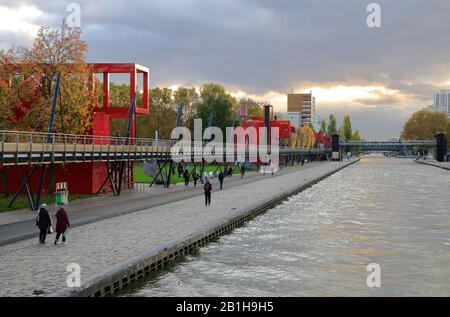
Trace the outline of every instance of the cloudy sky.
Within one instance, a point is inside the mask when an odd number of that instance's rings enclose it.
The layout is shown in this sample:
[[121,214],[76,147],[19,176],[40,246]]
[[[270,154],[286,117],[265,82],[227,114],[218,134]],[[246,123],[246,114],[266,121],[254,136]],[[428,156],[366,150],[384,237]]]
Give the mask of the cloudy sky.
[[450,87],[449,19],[450,0],[376,0],[381,7],[381,28],[369,28],[366,21],[369,14],[366,10],[368,4],[376,1],[354,0],[152,0],[98,0],[94,1],[18,0],[0,0],[0,47],[5,48],[14,45],[29,46],[39,25],[58,26],[68,14],[67,5],[73,1],[80,6],[82,35],[89,45],[88,61],[93,62],[135,62],[151,68],[151,86],[197,86],[205,82],[219,82],[237,96],[248,95],[258,100],[271,101],[279,111],[286,111],[286,93],[293,90],[299,92],[312,90],[317,100],[318,112],[323,118],[334,112],[341,121],[343,114],[350,114],[353,124],[366,139],[388,139],[399,135],[404,121],[411,113],[432,103],[433,91]]

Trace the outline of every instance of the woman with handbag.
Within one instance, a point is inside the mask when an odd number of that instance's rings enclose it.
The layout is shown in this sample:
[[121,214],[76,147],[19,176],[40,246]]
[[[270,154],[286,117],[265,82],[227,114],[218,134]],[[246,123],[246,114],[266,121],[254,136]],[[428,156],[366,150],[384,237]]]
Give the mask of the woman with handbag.
[[62,205],[61,207],[60,205],[59,209],[56,214],[57,221],[56,228],[56,236],[54,244],[56,245],[58,242],[59,238],[62,233],[62,243],[64,244],[66,240],[67,231],[70,226],[69,218],[67,212]]
[[36,220],[36,224],[39,228],[40,230],[39,239],[39,243],[41,244],[45,244],[46,235],[52,231],[51,226],[52,226],[52,222],[51,218],[47,209],[47,206],[44,202],[40,207],[38,216]]

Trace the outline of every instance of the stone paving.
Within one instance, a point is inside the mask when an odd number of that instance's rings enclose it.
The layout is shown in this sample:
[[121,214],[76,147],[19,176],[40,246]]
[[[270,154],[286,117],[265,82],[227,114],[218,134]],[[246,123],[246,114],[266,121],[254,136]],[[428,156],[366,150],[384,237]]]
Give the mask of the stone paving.
[[198,196],[95,222],[73,228],[69,233],[67,245],[53,245],[54,234],[49,236],[46,245],[39,245],[36,238],[8,244],[0,247],[0,296],[33,296],[33,290],[43,290],[46,295],[65,287],[68,274],[65,267],[72,262],[81,265],[81,280],[86,282],[96,276],[110,270],[119,264],[156,246],[169,244],[197,232],[222,219],[233,216],[285,191],[302,185],[339,168],[348,163],[332,162],[325,162],[306,169],[302,169],[279,176],[265,175],[264,179],[219,191],[216,185],[212,195],[212,205],[205,208],[203,195]]
[[[130,191],[125,191],[118,197],[113,197],[112,194],[102,195],[92,198],[76,200],[70,203],[67,209],[69,211],[71,223],[73,227],[145,209],[168,203],[186,199],[202,194],[202,186],[195,187],[191,181],[187,188],[181,183],[169,188],[164,188],[159,185],[149,188],[147,184],[136,184],[136,190]],[[0,213],[0,246],[10,243],[33,237],[39,233],[34,221],[36,213],[26,210],[17,210],[15,211]],[[265,176],[260,173],[256,172],[248,172],[243,179],[237,175],[229,178],[225,178],[224,187],[227,188],[234,186],[238,186],[259,180]],[[320,162],[312,162],[301,166],[297,165],[285,167],[277,173],[277,176],[301,169],[303,170],[314,166]],[[53,205],[49,205],[49,211],[52,216],[56,213],[56,207]],[[218,184],[217,177],[210,180],[212,184]]]

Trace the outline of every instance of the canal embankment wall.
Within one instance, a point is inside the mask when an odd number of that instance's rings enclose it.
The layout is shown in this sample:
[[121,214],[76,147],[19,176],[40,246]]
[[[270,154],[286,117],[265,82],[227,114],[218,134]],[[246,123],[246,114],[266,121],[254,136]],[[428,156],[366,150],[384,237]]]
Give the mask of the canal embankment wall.
[[416,159],[414,162],[430,166],[440,168],[447,170],[450,170],[450,163],[448,162],[438,162],[434,160],[423,160]]

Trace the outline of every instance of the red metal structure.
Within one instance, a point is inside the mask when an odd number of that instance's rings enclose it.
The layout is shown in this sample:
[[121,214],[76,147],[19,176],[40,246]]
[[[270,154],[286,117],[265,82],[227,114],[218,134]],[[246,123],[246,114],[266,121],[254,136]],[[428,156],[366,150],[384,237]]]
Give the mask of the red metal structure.
[[[132,118],[130,133],[132,139],[135,135],[135,119],[137,114],[144,115],[149,114],[149,68],[133,63],[95,63],[89,65],[93,68],[92,80],[96,74],[101,74],[103,86],[103,96],[101,104],[96,105],[94,112],[92,126],[90,133],[95,136],[110,136],[110,118]],[[79,163],[59,165],[55,164],[50,172],[46,174],[44,181],[44,195],[49,189],[53,189],[56,182],[67,182],[70,193],[87,194],[95,194],[103,184],[106,178],[108,178],[111,167],[106,163],[87,162],[85,163]],[[130,92],[130,103],[126,105],[111,105],[110,98],[110,74],[129,74]],[[7,183],[0,182],[0,191],[6,191],[13,193],[18,189],[22,181],[21,176],[27,173],[31,169],[27,167],[11,166],[4,172],[7,176]],[[118,171],[114,171],[112,178],[113,181],[117,181],[121,188],[133,188],[133,162],[126,162],[124,167],[121,167],[120,174],[120,183],[119,178]],[[130,114],[130,109],[131,101],[137,90],[137,80],[138,74],[142,74],[143,79],[142,86],[142,104],[138,107],[136,106],[134,114]],[[38,181],[38,175],[36,174],[30,178],[30,183],[33,189],[36,189]],[[107,191],[111,190],[111,183],[105,183],[103,189]]]
[[[95,109],[92,129],[92,135],[110,136],[109,124],[111,118],[128,118],[129,114],[129,109],[133,96],[137,91],[137,74],[143,74],[143,81],[142,85],[143,97],[142,107],[137,107],[135,113],[145,115],[149,113],[149,69],[140,65],[132,63],[96,63],[91,65],[95,73],[102,74],[103,82],[103,100],[101,108],[99,104]],[[130,103],[127,105],[116,105],[112,106],[110,102],[110,74],[129,74],[130,92]],[[135,123],[133,119],[130,137],[133,138],[135,135]]]
[[[279,145],[289,145],[289,141],[291,138],[291,134],[295,132],[295,128],[291,124],[290,120],[270,120],[270,127],[273,128],[277,127],[279,130]],[[259,144],[259,130],[264,127],[264,119],[261,117],[252,117],[251,119],[244,121],[243,126],[246,131],[250,127],[254,127],[257,132],[257,144]]]

